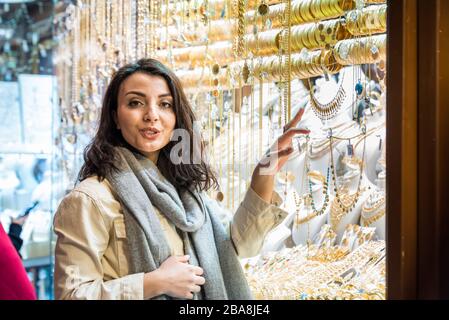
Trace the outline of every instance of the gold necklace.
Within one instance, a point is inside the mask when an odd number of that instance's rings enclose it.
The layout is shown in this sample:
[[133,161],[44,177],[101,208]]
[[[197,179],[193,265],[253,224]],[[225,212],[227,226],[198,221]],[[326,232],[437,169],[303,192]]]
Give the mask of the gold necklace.
[[383,195],[376,201],[372,204],[368,205],[370,201],[374,194],[372,194],[363,205],[362,209],[361,218],[361,224],[364,226],[368,226],[372,224],[381,218],[385,213],[385,198]]
[[[89,73],[88,60],[80,58],[79,67],[79,71],[80,91],[79,103],[86,112],[89,106],[88,100],[89,96],[88,91],[88,77]],[[87,46],[89,42],[88,35],[89,37],[88,19],[89,15],[88,14],[89,3],[87,1],[80,9],[80,32],[80,52],[87,52],[88,50]],[[81,117],[83,115],[78,115]]]
[[368,206],[368,203],[370,199],[369,197],[367,201],[366,200],[362,208],[363,212],[369,213],[377,210],[381,207],[385,205],[385,197],[383,196],[370,206]]
[[360,139],[354,144],[354,149],[356,149],[358,145],[362,142],[362,140],[376,132],[380,129],[384,127],[387,124],[384,122],[379,125],[367,131],[366,136],[362,137],[361,135]]
[[[306,148],[307,152],[307,156],[312,159],[320,157],[327,151],[330,145],[329,138],[327,137],[321,140],[314,139],[310,144],[309,148]],[[343,122],[332,128],[332,131],[338,128],[341,128],[340,133],[345,131],[353,126],[352,122]],[[336,142],[335,146],[337,146],[341,141],[341,140]]]
[[145,7],[145,12],[146,20],[144,24],[145,32],[145,40],[144,44],[145,57],[153,57],[153,53],[152,51],[154,30],[152,30],[154,25],[154,7],[155,1],[148,1],[147,5]]
[[[231,207],[233,212],[234,210],[235,196],[235,114],[232,110],[230,116],[232,119],[232,146],[232,181],[231,179],[232,185],[232,192],[231,190],[232,196],[232,202]],[[235,90],[233,96],[233,101],[235,101]]]
[[333,138],[331,135],[329,139],[330,143],[331,169],[334,186],[335,198],[334,202],[338,204],[340,208],[343,212],[347,213],[352,210],[355,206],[361,194],[362,194],[361,185],[363,174],[363,162],[365,157],[366,145],[366,137],[364,140],[364,145],[359,170],[360,170],[360,174],[356,193],[353,195],[351,195],[351,201],[348,201],[349,198],[344,199],[344,197],[341,197],[339,189],[337,183],[337,176],[334,164],[332,142]]
[[119,0],[116,6],[116,12],[115,12],[117,23],[117,33],[115,45],[116,51],[116,59],[117,57],[116,63],[117,67],[121,66],[123,61],[122,62],[124,50],[123,26],[124,22],[123,17],[123,2],[126,0]]
[[287,23],[286,34],[287,32],[285,41],[288,42],[284,46],[286,49],[286,66],[284,71],[286,75],[284,73],[284,78],[287,82],[287,86],[285,94],[287,95],[285,99],[287,103],[285,121],[284,126],[290,121],[291,115],[291,86],[292,64],[292,57],[291,59],[292,51],[291,26],[292,26],[291,11],[291,0],[287,0],[285,5],[286,9],[285,15],[286,14]]
[[235,48],[236,57],[243,57],[244,52],[244,46],[245,24],[245,14],[246,0],[236,0],[235,7],[235,11],[237,18],[237,22],[238,24],[237,29],[236,50]]
[[301,218],[297,217],[296,221],[296,225],[300,225],[306,223],[310,221],[318,215],[314,214],[316,213],[314,212],[311,213],[306,216],[307,217]]
[[309,84],[310,102],[313,110],[316,116],[321,120],[328,120],[334,118],[341,108],[342,104],[346,97],[346,92],[343,87],[343,82],[345,73],[343,71],[343,75],[339,87],[335,96],[329,103],[324,104],[318,101],[316,97],[314,92],[314,88],[311,83],[310,78],[308,80]]
[[[296,214],[295,223],[296,225],[300,225],[308,222],[317,216],[316,211],[312,211],[312,212],[307,214],[305,217],[301,218],[300,217],[300,210],[298,209]],[[309,194],[308,194],[304,196],[303,204],[304,202],[304,208],[309,208],[311,204],[311,197],[313,197]],[[298,201],[299,205],[301,204],[301,201]]]
[[132,60],[133,54],[132,46],[132,42],[131,37],[132,39],[131,14],[131,10],[130,5],[128,1],[124,0],[123,3],[123,27],[124,59],[124,63],[130,62]]
[[[308,182],[309,191],[313,213],[317,216],[322,215],[326,210],[328,206],[329,200],[329,191],[328,193],[330,169],[328,165],[327,176],[325,177],[319,172],[311,171],[308,162],[307,152],[304,159],[304,164]],[[324,198],[323,203],[321,209],[318,210],[315,205],[315,202],[313,198],[312,185],[310,178],[311,176],[315,176],[322,182],[322,186],[323,190],[322,191]]]
[[312,191],[312,184],[309,177],[309,180],[308,178],[309,186],[309,190],[311,198],[311,204],[313,211],[314,212],[316,216],[322,215],[326,210],[329,202],[329,194],[328,190],[329,176],[329,168],[328,166],[327,174],[327,178],[326,182],[324,182],[322,187],[323,189],[322,193],[323,191],[324,198],[323,203],[321,209],[317,209],[315,205],[315,202],[313,198]]
[[161,1],[159,0],[155,0],[154,3],[151,21],[150,28],[149,28],[151,40],[151,45],[149,49],[149,55],[150,57],[154,57],[156,53],[159,48],[160,42],[160,37],[156,31],[157,27],[162,24],[162,20],[161,18],[162,14],[161,5]]
[[[241,136],[242,124],[241,120],[242,110],[245,103],[246,105],[246,97],[243,96],[243,92],[242,88],[241,77],[239,77],[239,88],[240,92],[238,104],[239,104],[239,114],[238,112],[239,129],[238,133],[240,137]],[[238,200],[240,204],[241,198],[241,170],[240,165],[239,163],[238,178]],[[241,148],[241,143],[242,139],[238,139],[238,156],[241,160],[242,157]]]
[[363,211],[362,210],[361,222],[362,226],[367,227],[371,225],[385,215],[386,210],[385,209],[381,209],[374,215],[368,218],[365,215]]
[[297,193],[295,190],[292,191],[295,204],[296,214],[298,214],[300,210],[301,202],[302,204],[302,199]]
[[137,5],[136,1],[130,1],[128,7],[129,11],[128,16],[128,23],[127,32],[128,37],[126,38],[128,43],[129,55],[128,54],[129,60],[129,62],[138,60],[137,41],[137,23],[136,25],[137,18],[137,14],[136,9]]
[[104,51],[105,43],[104,45],[105,39],[105,8],[105,3],[104,1],[96,0],[95,7],[95,13],[96,21],[95,26],[97,37],[98,44],[100,48]]
[[227,109],[227,150],[226,154],[227,158],[227,196],[227,208],[230,208],[231,190],[230,186],[231,182],[230,180],[231,178],[231,168],[230,163],[231,145],[230,140],[231,142],[231,124],[230,126],[231,120],[231,111]]
[[111,0],[107,0],[105,4],[105,49],[104,47],[105,55],[105,74],[107,78],[111,73],[110,74],[111,68],[111,51],[113,51],[112,35],[111,28],[112,23],[111,18],[111,8],[112,2]]
[[[72,72],[72,102],[71,100],[72,108],[72,116],[76,117],[77,111],[76,113],[77,105],[79,98],[79,73],[80,51],[79,53],[80,47],[80,37],[79,30],[80,18],[79,20],[80,11],[79,7],[75,5],[74,17],[73,22],[74,20],[73,31],[73,49]],[[74,118],[75,122],[78,121]]]
[[279,84],[279,127],[281,128],[285,126],[290,119],[291,113],[291,1],[282,2],[286,9],[285,14],[283,17],[282,24],[283,28],[279,34],[278,62]]
[[[255,90],[254,90],[256,86],[255,83],[256,83],[254,73],[251,79],[251,88],[252,86],[251,95],[251,101],[249,123],[250,133],[249,146],[249,151],[248,172],[248,176],[253,170],[253,160],[255,152],[254,147],[254,128],[255,122],[254,124],[255,106]],[[254,70],[255,63],[254,62],[254,55],[251,55],[251,70],[255,71]],[[257,33],[257,26],[255,26],[255,21],[253,21],[253,24],[256,35]],[[248,189],[249,185],[249,183],[247,187]]]
[[145,36],[145,12],[146,8],[144,0],[137,0],[136,7],[137,5],[136,12],[136,45],[137,59],[143,58],[145,54],[145,45],[146,41]]
[[110,7],[110,28],[111,32],[110,43],[110,67],[114,73],[119,69],[119,61],[120,51],[118,45],[118,35],[117,31],[118,23],[118,12],[117,7],[118,5],[117,0],[111,2]]
[[339,196],[338,201],[336,197],[332,203],[331,208],[330,220],[331,226],[334,231],[337,231],[338,226],[341,220],[349,211],[342,208],[342,206],[345,207],[349,207],[353,205],[355,201],[358,197],[357,193],[351,195],[346,193],[341,194],[340,192]]
[[[263,122],[263,99],[264,79],[264,75],[262,72],[258,72],[259,92],[259,105],[258,107],[259,127],[258,133],[259,131],[258,148],[259,146],[258,153],[258,157],[261,158],[263,153],[263,142],[262,138]],[[258,12],[262,18],[262,26],[261,31],[263,32],[265,28],[265,23],[268,10],[269,7],[266,5],[264,0],[263,0],[259,7],[264,9],[258,10]],[[256,41],[256,51],[258,54],[260,47],[260,36],[257,32]],[[262,59],[260,56],[259,59],[258,64],[261,64]]]

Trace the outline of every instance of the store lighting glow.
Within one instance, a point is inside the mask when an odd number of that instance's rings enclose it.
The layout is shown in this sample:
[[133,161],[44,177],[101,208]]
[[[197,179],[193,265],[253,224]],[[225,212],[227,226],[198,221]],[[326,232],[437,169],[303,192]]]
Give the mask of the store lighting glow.
[[26,3],[33,2],[36,0],[0,0],[0,4],[13,4]]
[[14,31],[14,29],[10,28],[0,28],[0,39],[2,38],[11,39],[13,35]]

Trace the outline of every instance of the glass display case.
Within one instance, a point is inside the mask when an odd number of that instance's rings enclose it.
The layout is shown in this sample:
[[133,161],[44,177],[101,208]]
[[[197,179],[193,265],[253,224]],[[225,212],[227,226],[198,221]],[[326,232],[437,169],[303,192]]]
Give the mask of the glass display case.
[[447,168],[447,96],[448,60],[441,54],[448,50],[449,2],[434,0],[175,0],[54,1],[46,0],[26,3],[0,3],[0,221],[8,233],[13,223],[20,225],[21,257],[39,299],[53,299],[53,267],[55,236],[51,230],[54,213],[61,200],[73,187],[83,160],[83,151],[96,131],[104,91],[111,77],[120,66],[144,57],[151,57],[162,61],[178,75],[196,114],[199,128],[208,148],[208,156],[220,181],[220,189],[209,193],[231,217],[247,192],[254,167],[296,114],[305,110],[299,127],[310,129],[310,134],[294,138],[291,157],[274,182],[281,209],[287,212],[286,218],[267,235],[258,256],[240,260],[255,299],[392,299],[449,296],[446,271],[449,266],[449,255],[444,251],[449,222],[449,207],[445,200]]
[[[299,126],[310,129],[310,135],[296,137],[292,146],[294,150],[284,169],[277,175],[275,188],[283,203],[282,207],[288,214],[286,219],[267,235],[257,261],[242,261],[256,297],[268,299],[313,299],[358,298],[361,290],[364,298],[386,299],[385,184],[387,176],[385,145],[387,140],[386,127],[387,3],[380,0],[342,0],[174,1],[130,1],[104,2],[87,0],[81,5],[68,5],[63,16],[58,19],[56,28],[60,43],[56,55],[56,70],[60,85],[58,93],[62,115],[61,146],[68,179],[73,182],[79,169],[82,150],[94,133],[101,105],[101,97],[112,75],[120,66],[144,57],[156,58],[172,68],[179,77],[197,116],[202,134],[208,147],[208,157],[219,177],[221,188],[209,194],[232,215],[245,195],[254,168],[296,114],[305,112]],[[278,271],[283,265],[284,277]]]

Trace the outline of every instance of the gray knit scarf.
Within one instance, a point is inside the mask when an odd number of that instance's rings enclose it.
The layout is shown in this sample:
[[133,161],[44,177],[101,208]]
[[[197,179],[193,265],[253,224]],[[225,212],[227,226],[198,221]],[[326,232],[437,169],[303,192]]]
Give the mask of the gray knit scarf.
[[[122,205],[129,247],[130,273],[150,272],[158,268],[171,254],[171,250],[153,206],[157,208],[165,217],[175,225],[183,241],[185,254],[190,254],[189,264],[200,266],[204,269],[205,283],[200,294],[194,295],[194,299],[208,299],[212,300],[227,299],[253,299],[231,240],[217,214],[221,207],[203,193],[188,190],[178,193],[174,186],[164,177],[152,161],[137,153],[132,152],[126,148],[115,147],[120,159],[118,165],[120,170],[107,176],[108,180]],[[173,299],[165,294],[154,299]]]

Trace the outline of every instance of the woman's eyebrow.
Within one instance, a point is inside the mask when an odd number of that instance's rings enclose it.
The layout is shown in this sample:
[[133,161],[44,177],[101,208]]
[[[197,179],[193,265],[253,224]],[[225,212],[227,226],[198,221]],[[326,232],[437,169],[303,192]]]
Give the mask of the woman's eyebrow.
[[142,97],[146,97],[147,96],[143,93],[138,91],[130,91],[126,93],[125,96],[130,94],[134,94]]
[[159,98],[166,97],[171,97],[171,93],[164,93],[166,94],[162,94],[158,96]]

